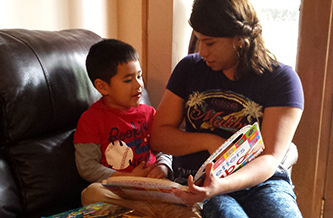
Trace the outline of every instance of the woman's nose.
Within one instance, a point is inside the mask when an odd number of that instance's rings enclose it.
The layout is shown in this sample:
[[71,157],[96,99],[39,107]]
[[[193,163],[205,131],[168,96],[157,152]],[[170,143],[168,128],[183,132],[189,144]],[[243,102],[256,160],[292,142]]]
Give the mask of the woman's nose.
[[199,47],[199,56],[204,57],[206,57],[208,54],[207,46],[205,46],[203,42],[200,42]]

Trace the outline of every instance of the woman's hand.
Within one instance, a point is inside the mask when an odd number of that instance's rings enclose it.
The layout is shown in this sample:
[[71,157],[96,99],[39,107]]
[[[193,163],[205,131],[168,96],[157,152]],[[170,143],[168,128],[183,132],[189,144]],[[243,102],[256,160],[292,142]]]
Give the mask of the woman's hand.
[[194,184],[193,177],[189,175],[188,182],[188,186],[189,188],[187,192],[178,189],[174,189],[173,192],[176,196],[182,199],[187,206],[192,206],[196,203],[199,202],[203,202],[208,199],[220,193],[221,189],[220,179],[215,176],[212,171],[212,169],[213,163],[208,163],[205,169],[206,175],[203,186],[201,187]]

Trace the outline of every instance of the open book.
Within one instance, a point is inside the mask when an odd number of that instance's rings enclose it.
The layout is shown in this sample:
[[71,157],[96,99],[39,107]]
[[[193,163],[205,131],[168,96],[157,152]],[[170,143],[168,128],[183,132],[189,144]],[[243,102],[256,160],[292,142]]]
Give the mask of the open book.
[[[205,177],[205,168],[208,163],[213,162],[213,171],[216,176],[221,177],[227,176],[258,156],[264,149],[264,145],[262,139],[258,123],[245,126],[234,134],[219,147],[202,165],[197,172],[194,177],[195,184],[202,185]],[[187,191],[188,187],[172,181],[168,180],[143,177],[121,176],[123,177],[111,177],[106,180],[103,180],[102,184],[121,197],[125,199],[171,203],[184,205],[184,203],[181,199],[177,197],[172,193],[172,189],[180,189]]]

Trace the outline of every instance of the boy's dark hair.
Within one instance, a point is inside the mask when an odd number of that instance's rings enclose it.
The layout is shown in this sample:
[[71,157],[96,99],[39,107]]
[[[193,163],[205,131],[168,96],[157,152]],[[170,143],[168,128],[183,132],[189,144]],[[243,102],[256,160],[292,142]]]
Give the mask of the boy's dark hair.
[[105,39],[95,44],[90,48],[86,61],[86,66],[89,77],[93,84],[96,79],[100,79],[108,83],[109,83],[111,79],[117,72],[117,66],[120,64],[126,63],[130,61],[138,61],[139,57],[135,49],[130,45],[126,43],[119,40],[113,39]]
[[189,22],[194,30],[204,35],[214,37],[233,37],[238,36],[244,43],[242,47],[237,48],[237,52],[239,57],[239,61],[237,65],[235,75],[236,79],[240,79],[248,75],[251,71],[261,75],[267,70],[272,70],[272,65],[278,63],[274,55],[266,48],[262,35],[262,28],[255,10],[249,0],[194,0],[193,7]]

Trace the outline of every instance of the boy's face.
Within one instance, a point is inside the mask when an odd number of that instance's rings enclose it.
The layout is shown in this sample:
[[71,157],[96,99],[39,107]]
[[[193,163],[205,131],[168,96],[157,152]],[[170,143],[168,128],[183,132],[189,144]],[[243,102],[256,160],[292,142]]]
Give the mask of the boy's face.
[[118,64],[117,71],[116,75],[111,78],[110,83],[106,85],[104,96],[104,102],[109,106],[113,108],[120,109],[126,109],[129,107],[135,107],[139,105],[142,92],[144,86],[142,78],[142,72],[139,61],[129,61],[128,63]]

